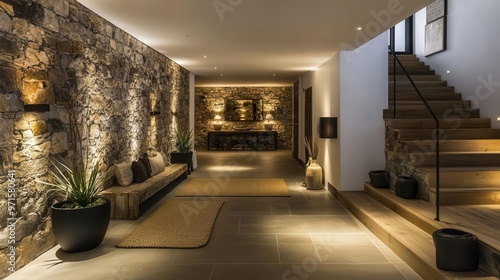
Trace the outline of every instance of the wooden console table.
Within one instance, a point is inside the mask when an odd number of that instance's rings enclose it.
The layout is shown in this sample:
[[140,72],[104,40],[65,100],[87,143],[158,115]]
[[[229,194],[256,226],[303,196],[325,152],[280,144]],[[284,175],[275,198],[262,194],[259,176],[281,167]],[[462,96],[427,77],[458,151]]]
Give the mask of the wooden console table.
[[207,150],[230,150],[234,149],[245,150],[245,149],[258,150],[277,149],[277,131],[259,130],[245,130],[239,131],[236,130],[232,131],[209,131],[207,138]]

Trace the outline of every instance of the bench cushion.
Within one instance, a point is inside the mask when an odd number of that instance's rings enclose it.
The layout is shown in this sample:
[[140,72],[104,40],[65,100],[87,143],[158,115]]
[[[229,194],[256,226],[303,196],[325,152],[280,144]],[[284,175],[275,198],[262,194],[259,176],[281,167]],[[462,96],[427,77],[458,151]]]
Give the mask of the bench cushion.
[[115,175],[117,179],[119,185],[123,186],[127,186],[131,184],[133,181],[133,173],[130,162],[125,162],[123,163],[116,164],[114,165],[115,171]]

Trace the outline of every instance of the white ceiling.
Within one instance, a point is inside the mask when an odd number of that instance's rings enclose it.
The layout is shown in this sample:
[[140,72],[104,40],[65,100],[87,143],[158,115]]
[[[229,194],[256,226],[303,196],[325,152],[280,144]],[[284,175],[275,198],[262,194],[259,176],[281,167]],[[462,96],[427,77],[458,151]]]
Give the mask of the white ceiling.
[[[330,58],[344,45],[354,46],[356,41],[365,42],[359,39],[365,36],[372,38],[432,2],[433,0],[271,0],[77,0],[81,3],[119,27],[165,55],[195,74],[197,86],[290,85],[305,72],[315,69]],[[360,32],[356,27],[363,27]],[[373,14],[386,15],[378,17]]]

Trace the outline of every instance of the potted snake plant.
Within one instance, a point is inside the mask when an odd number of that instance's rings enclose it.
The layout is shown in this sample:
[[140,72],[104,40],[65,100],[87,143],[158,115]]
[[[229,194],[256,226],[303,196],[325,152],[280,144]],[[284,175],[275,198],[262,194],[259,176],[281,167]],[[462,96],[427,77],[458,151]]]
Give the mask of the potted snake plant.
[[193,130],[188,131],[182,130],[175,130],[175,142],[173,152],[170,153],[170,159],[172,163],[186,163],[188,166],[188,173],[190,174],[193,169],[193,146],[192,142],[193,138]]

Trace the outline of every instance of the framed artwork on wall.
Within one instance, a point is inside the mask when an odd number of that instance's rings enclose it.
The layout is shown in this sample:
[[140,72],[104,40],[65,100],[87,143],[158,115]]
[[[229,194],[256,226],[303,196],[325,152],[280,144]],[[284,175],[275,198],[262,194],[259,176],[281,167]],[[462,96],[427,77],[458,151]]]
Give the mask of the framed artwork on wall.
[[426,7],[426,21],[427,23],[425,27],[425,56],[429,56],[446,50],[447,44],[447,15],[447,0],[436,0],[435,2]]

